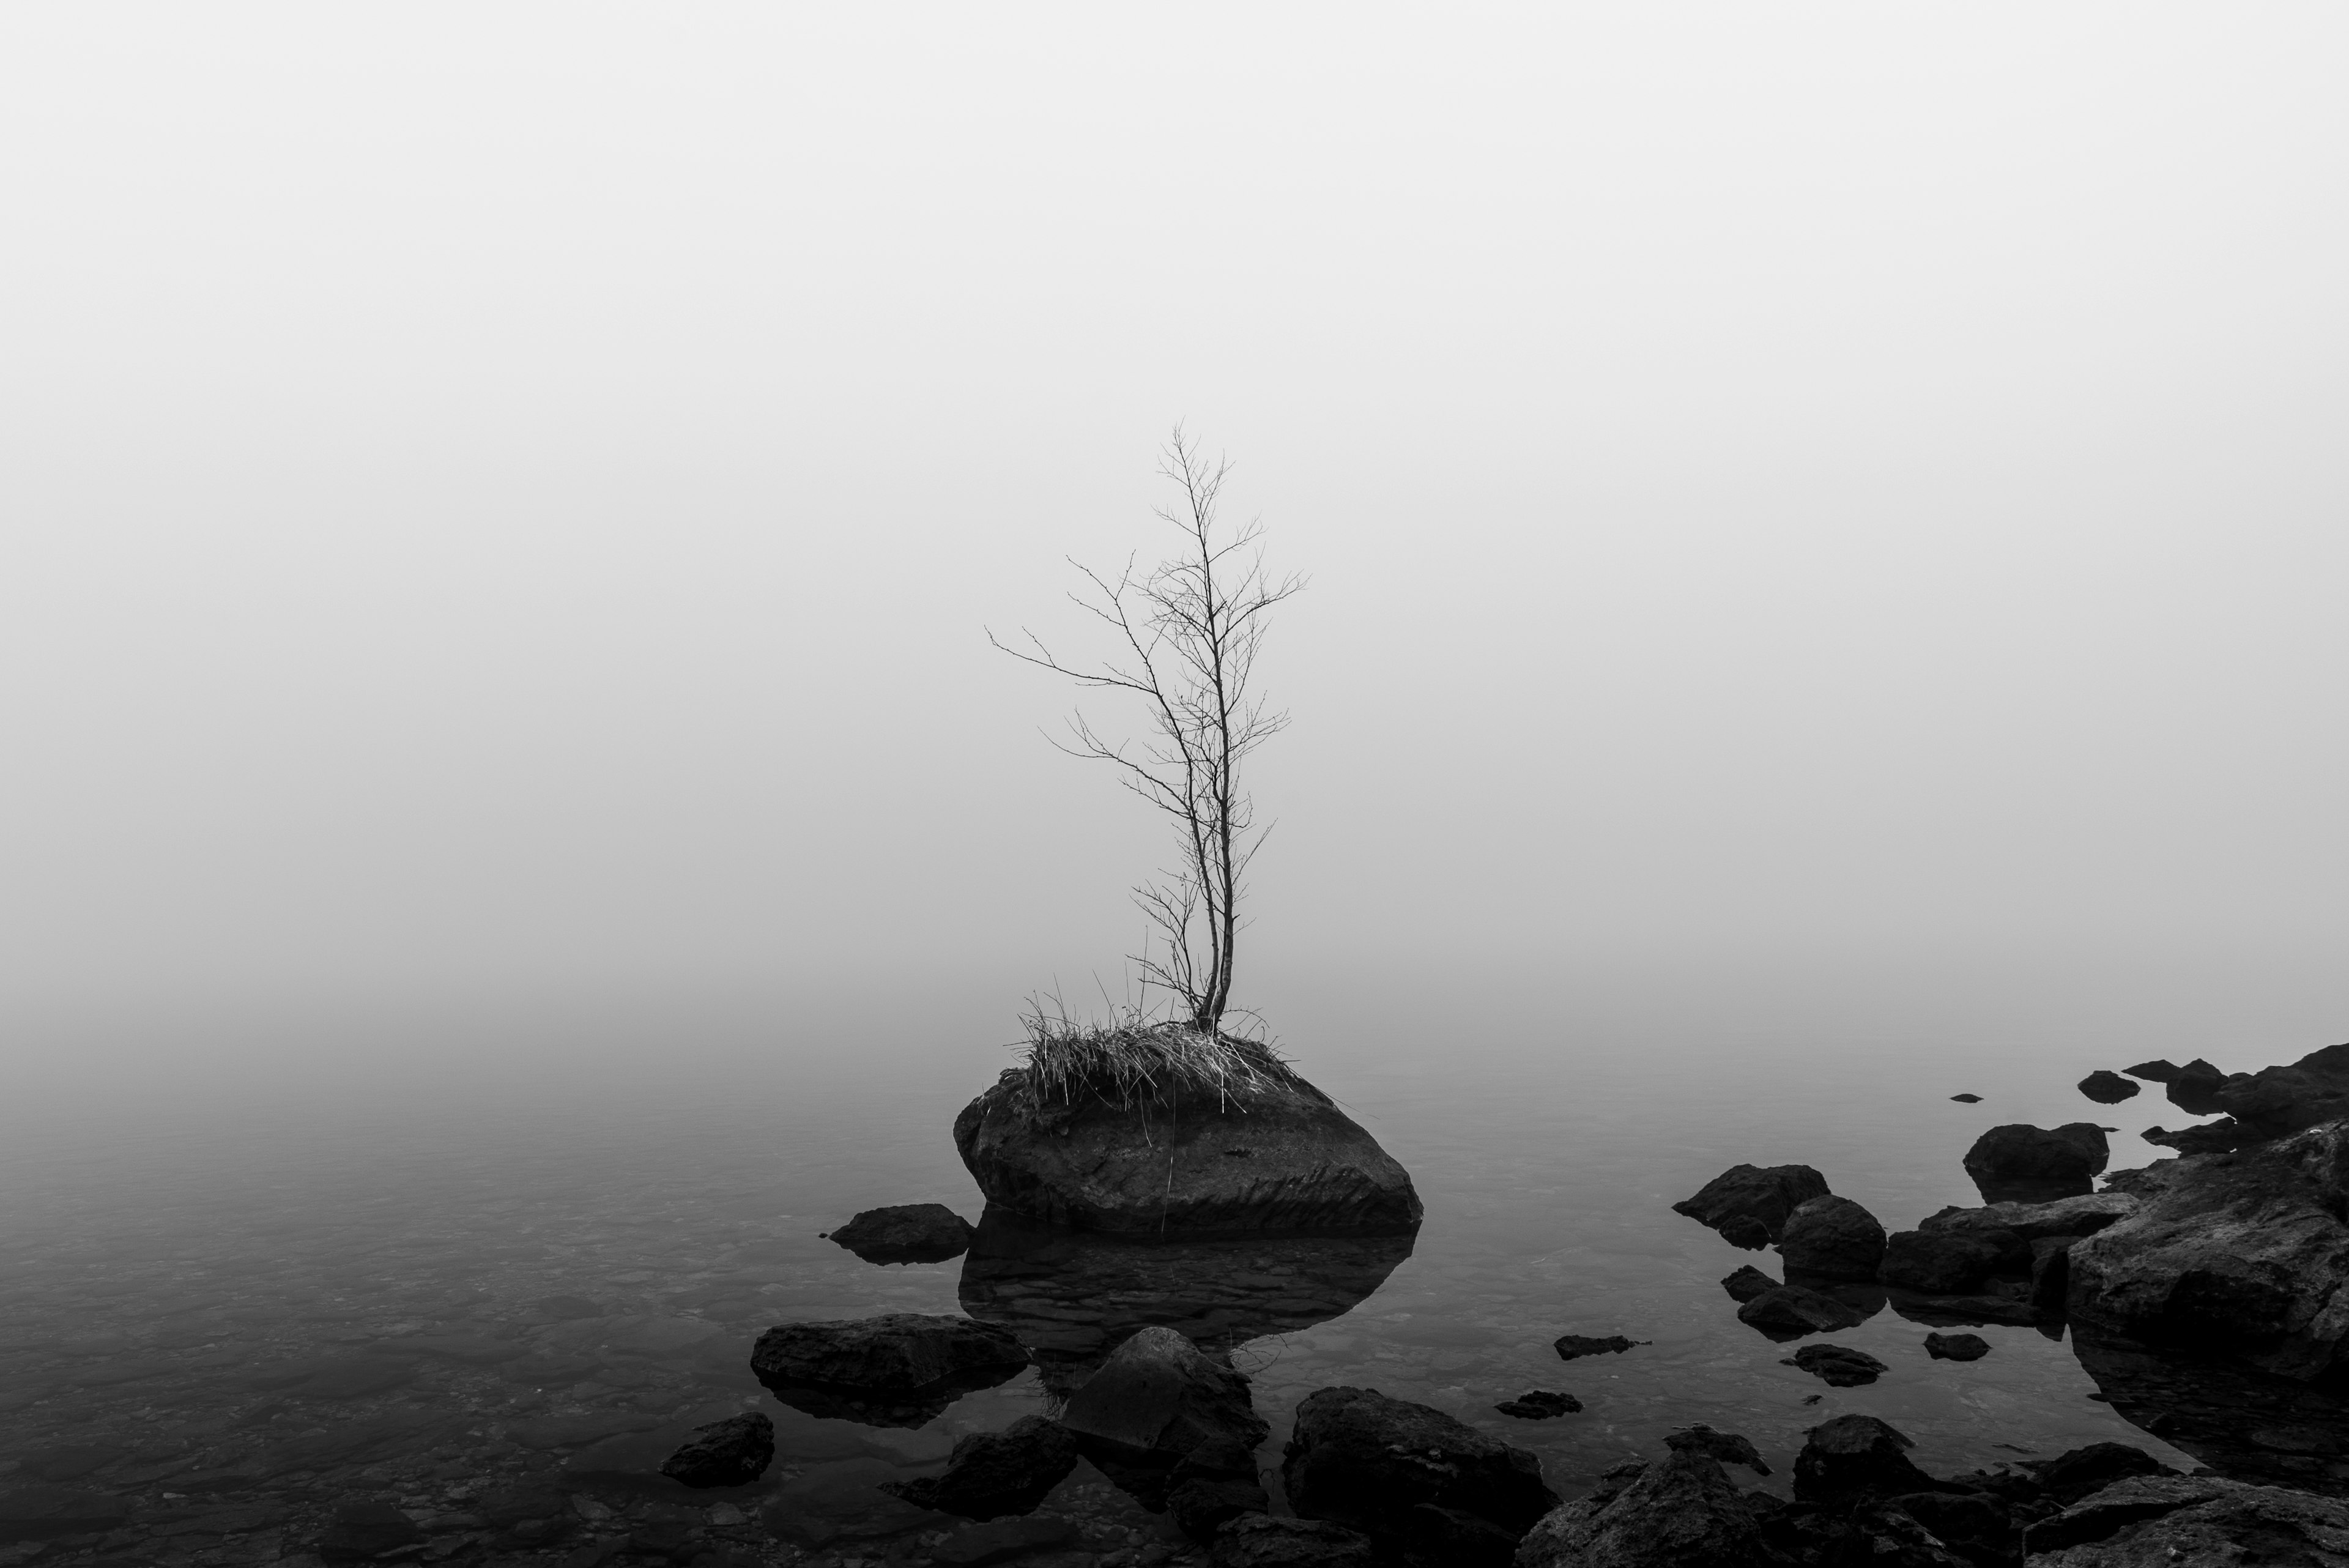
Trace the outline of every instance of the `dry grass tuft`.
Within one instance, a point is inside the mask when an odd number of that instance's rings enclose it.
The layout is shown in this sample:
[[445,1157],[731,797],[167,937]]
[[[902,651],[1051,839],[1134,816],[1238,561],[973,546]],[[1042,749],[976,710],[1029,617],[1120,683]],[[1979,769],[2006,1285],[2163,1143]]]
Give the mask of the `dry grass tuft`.
[[1221,1102],[1294,1083],[1296,1075],[1268,1042],[1199,1032],[1185,1022],[1153,1020],[1129,1010],[1106,1023],[1076,1020],[1037,1005],[1022,1020],[1029,1036],[1024,1044],[1030,1092],[1039,1103],[1071,1103],[1089,1095],[1124,1108],[1171,1105],[1184,1097],[1215,1096]]

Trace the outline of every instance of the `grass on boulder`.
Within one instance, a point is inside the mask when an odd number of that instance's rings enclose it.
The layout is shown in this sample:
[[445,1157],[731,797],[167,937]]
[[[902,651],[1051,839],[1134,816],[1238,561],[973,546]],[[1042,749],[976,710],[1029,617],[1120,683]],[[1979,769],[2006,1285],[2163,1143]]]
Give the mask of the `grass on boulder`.
[[1149,1019],[1131,1012],[1104,1022],[1073,1020],[1062,1013],[1046,1013],[1040,1006],[1022,1019],[1029,1037],[1024,1044],[1029,1091],[1038,1104],[1074,1101],[1090,1095],[1123,1108],[1172,1105],[1185,1097],[1214,1096],[1222,1102],[1286,1086],[1296,1081],[1294,1073],[1268,1043],[1198,1030],[1185,1022]]

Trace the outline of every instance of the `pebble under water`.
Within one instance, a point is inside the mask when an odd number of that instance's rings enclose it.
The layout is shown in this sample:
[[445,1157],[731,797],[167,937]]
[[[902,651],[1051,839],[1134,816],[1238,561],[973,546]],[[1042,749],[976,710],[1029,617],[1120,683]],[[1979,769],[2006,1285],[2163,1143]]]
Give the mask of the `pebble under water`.
[[[2028,1327],[1971,1326],[1991,1349],[1971,1361],[1929,1355],[1930,1324],[1886,1309],[1827,1341],[1884,1364],[1874,1383],[1837,1387],[1737,1321],[1722,1277],[1775,1254],[1741,1251],[1669,1208],[1731,1163],[1808,1163],[1893,1230],[1976,1196],[1957,1158],[1985,1127],[2108,1117],[2070,1087],[2113,1053],[1967,1054],[1893,1045],[1709,1054],[1576,1047],[1533,1031],[1474,1054],[1292,1046],[1299,1064],[1411,1169],[1428,1211],[1415,1238],[1139,1248],[1026,1234],[992,1219],[972,1253],[940,1263],[867,1264],[820,1234],[876,1205],[936,1201],[982,1218],[947,1133],[954,1112],[1009,1060],[990,1046],[840,1048],[816,1058],[724,1047],[518,1059],[412,1055],[367,1084],[321,1070],[223,1066],[215,1081],[65,1095],[12,1120],[5,1172],[12,1212],[0,1248],[0,1490],[10,1496],[0,1563],[308,1564],[336,1510],[364,1500],[388,1505],[367,1554],[391,1562],[1154,1564],[1205,1557],[1085,1463],[1032,1516],[983,1526],[923,1511],[875,1490],[881,1481],[936,1473],[956,1437],[1056,1408],[1055,1373],[1145,1322],[1171,1323],[1247,1373],[1273,1434],[1258,1457],[1275,1473],[1292,1409],[1315,1388],[1348,1383],[1431,1405],[1540,1457],[1548,1483],[1568,1497],[1697,1420],[1752,1439],[1782,1489],[1806,1428],[1847,1411],[1882,1417],[1916,1440],[1916,1461],[1937,1474],[2120,1440],[2183,1468],[2203,1462],[2124,1419],[2063,1335]],[[1042,1365],[910,1428],[819,1417],[777,1403],[748,1373],[750,1344],[770,1324],[886,1312],[966,1313],[1017,1326]],[[691,1427],[750,1409],[776,1420],[778,1460],[753,1486],[692,1493],[654,1472]],[[1638,1343],[1563,1360],[1552,1344],[1568,1334]],[[1570,1397],[1535,1419],[1495,1408],[1537,1391]],[[2280,1438],[2271,1449],[2317,1477],[2329,1461]],[[2165,1153],[2116,1136],[2116,1169]]]

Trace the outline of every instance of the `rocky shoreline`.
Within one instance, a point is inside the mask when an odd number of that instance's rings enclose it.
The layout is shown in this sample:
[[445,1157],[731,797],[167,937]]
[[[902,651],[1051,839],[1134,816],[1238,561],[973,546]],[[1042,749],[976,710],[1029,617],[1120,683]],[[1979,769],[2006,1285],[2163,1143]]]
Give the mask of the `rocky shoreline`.
[[[457,1307],[475,1326],[373,1336],[363,1349],[264,1370],[182,1335],[241,1382],[214,1423],[159,1441],[0,1447],[0,1563],[201,1568],[377,1561],[600,1568],[604,1564],[1040,1564],[1040,1568],[1444,1563],[2065,1564],[2349,1560],[2349,1423],[2332,1300],[2349,1256],[2349,1121],[2310,1122],[2276,1087],[2327,1084],[2334,1052],[2258,1075],[2140,1064],[2178,1107],[2225,1106],[2224,1147],[2107,1175],[2099,1127],[1992,1128],[1965,1161],[1984,1199],[1892,1231],[1809,1167],[1734,1168],[1675,1208],[1775,1265],[1735,1269],[1713,1309],[1784,1376],[1834,1399],[1797,1438],[1686,1423],[1597,1480],[1552,1480],[1527,1441],[1575,1426],[1613,1367],[1640,1366],[1653,1325],[1564,1321],[1549,1333],[1567,1388],[1497,1383],[1443,1407],[1378,1388],[1379,1373],[1288,1386],[1273,1438],[1234,1351],[1340,1320],[1381,1290],[1414,1249],[1409,1231],[1156,1237],[1079,1230],[991,1208],[973,1225],[935,1203],[867,1211],[828,1234],[877,1280],[937,1257],[960,1258],[959,1308],[832,1317],[768,1314],[720,1278],[703,1291],[717,1317],[620,1316],[572,1296]],[[1929,1364],[1999,1366],[2021,1349],[2061,1337],[2106,1402],[2169,1459],[2109,1441],[1952,1472],[1919,1467],[1901,1418],[1867,1414],[1864,1401]],[[590,1376],[608,1391],[588,1407],[512,1397]],[[1913,1323],[1909,1349],[1837,1342],[1858,1324]],[[751,1366],[770,1393],[753,1407],[730,1392]],[[2094,1074],[2082,1094],[2116,1104]]]

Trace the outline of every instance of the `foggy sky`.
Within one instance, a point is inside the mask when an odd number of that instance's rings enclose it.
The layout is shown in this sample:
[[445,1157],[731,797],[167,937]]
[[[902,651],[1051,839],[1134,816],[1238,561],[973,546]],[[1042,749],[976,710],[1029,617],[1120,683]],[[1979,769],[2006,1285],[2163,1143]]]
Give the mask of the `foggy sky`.
[[1124,889],[1164,858],[1156,824],[1044,738],[1073,695],[986,644],[1024,625],[1081,648],[1066,564],[1160,550],[1154,451],[1176,420],[1239,462],[1229,494],[1311,588],[1282,612],[1262,670],[1295,727],[1263,754],[1252,978],[1421,962],[1423,978],[1793,960],[1867,969],[1940,953],[2136,954],[2151,965],[2274,960],[2327,985],[2349,930],[2344,680],[2349,20],[2336,5],[1258,7],[279,6],[16,6],[0,18],[0,996],[45,1013],[196,995],[748,987],[805,992],[956,974],[1000,994],[1110,986],[1142,930]]

